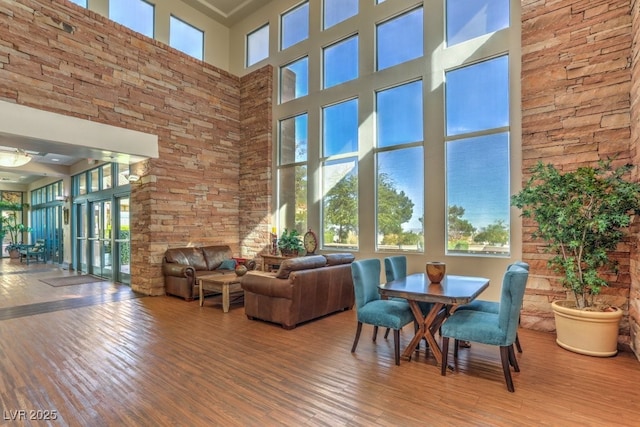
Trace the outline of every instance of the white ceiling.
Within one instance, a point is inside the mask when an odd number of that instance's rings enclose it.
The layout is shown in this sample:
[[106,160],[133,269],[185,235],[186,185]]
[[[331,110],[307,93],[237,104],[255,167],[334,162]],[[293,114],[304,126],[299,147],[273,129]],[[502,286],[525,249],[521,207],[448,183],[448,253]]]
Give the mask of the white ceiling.
[[[22,149],[32,156],[32,161],[26,165],[18,168],[8,168],[0,166],[0,183],[17,184],[27,185],[46,176],[64,176],[69,174],[69,166],[90,159],[128,163],[132,163],[143,159],[116,152],[110,152],[87,147],[58,143],[50,141],[10,135],[0,132],[0,150]],[[271,1],[269,0],[181,0],[186,4],[226,26],[232,25]]]
[[186,4],[229,27],[271,1],[269,0],[181,0]]

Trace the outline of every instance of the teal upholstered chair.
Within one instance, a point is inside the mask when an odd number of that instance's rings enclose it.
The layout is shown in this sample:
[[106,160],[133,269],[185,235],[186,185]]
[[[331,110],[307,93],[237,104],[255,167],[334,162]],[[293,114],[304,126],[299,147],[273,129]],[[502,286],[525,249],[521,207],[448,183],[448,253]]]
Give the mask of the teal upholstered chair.
[[395,364],[400,365],[400,329],[414,320],[413,315],[407,301],[395,299],[385,300],[381,298],[378,289],[380,282],[381,264],[379,259],[368,259],[352,262],[352,276],[354,285],[357,316],[357,330],[351,352],[355,352],[361,332],[363,324],[369,324],[374,326],[373,341],[375,342],[378,327],[386,327],[394,330],[394,342]]
[[[441,368],[441,374],[446,376],[449,342],[450,338],[491,345],[499,346],[503,370],[508,390],[513,393],[514,388],[510,370],[511,364],[517,373],[519,369],[513,347],[519,323],[519,316],[528,277],[528,270],[518,266],[512,266],[504,274],[498,313],[494,313],[472,310],[456,310],[441,326],[443,360]],[[457,353],[454,349],[454,357],[457,357]]]
[[[498,302],[482,300],[475,300],[468,304],[462,305],[456,308],[456,310],[473,310],[486,312],[493,313],[499,313],[499,304]],[[517,266],[529,271],[529,264],[521,261],[516,262],[508,266],[507,270],[514,266]],[[515,345],[519,353],[522,353],[522,349],[518,335],[516,333]]]

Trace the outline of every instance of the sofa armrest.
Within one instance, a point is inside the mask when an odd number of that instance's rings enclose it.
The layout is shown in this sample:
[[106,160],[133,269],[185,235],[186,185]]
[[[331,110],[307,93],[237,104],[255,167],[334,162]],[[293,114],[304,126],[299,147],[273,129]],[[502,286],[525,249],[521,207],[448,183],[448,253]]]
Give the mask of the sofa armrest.
[[188,265],[173,263],[163,263],[163,274],[166,276],[183,277],[187,278],[191,277],[195,277],[195,270],[193,266]]

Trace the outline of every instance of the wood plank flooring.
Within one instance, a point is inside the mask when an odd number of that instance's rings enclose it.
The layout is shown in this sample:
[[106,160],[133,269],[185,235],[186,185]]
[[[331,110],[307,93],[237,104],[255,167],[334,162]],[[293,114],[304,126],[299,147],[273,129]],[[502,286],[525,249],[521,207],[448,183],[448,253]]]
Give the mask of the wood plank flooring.
[[[517,356],[522,372],[513,374],[516,393],[507,393],[496,348],[475,344],[469,349],[461,349],[457,370],[442,377],[432,358],[422,352],[411,361],[393,365],[393,341],[379,334],[377,343],[371,342],[371,328],[365,325],[356,354],[350,353],[356,323],[354,311],[342,312],[287,331],[275,325],[246,319],[242,305],[236,302],[224,315],[219,296],[206,299],[204,307],[172,297],[140,297],[121,285],[109,283],[53,287],[40,282],[39,278],[71,274],[43,264],[26,266],[3,260],[0,265],[0,334],[0,425],[109,426],[472,426],[640,426],[640,363],[630,352],[603,359],[573,354],[556,346],[554,335],[521,329],[519,334],[525,352]],[[55,413],[55,421],[13,420],[22,416],[27,417]],[[401,334],[403,347],[409,342],[413,328],[407,327]]]

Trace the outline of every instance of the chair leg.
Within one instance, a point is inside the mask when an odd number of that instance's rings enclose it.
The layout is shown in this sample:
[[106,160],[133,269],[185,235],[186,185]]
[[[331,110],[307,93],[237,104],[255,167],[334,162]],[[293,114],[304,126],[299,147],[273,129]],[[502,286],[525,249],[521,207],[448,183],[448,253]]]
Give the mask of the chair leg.
[[500,351],[503,370],[508,391],[513,392],[515,391],[511,375],[510,368],[510,355],[509,357],[510,352],[509,348],[511,348],[511,352],[513,350],[513,346],[500,346]]
[[357,327],[357,329],[353,345],[351,351],[353,353],[355,352],[359,339],[361,333],[362,327],[362,323],[360,322],[358,322]]
[[394,329],[394,347],[395,363],[396,365],[400,365],[400,330],[398,329]]
[[515,356],[514,346],[512,345],[508,347],[509,349],[509,357],[510,365],[513,366],[515,372],[520,372],[519,366],[517,360]]
[[515,344],[518,352],[521,353],[522,353],[522,348],[519,339],[518,335],[516,332]]
[[458,357],[459,344],[459,340],[457,339],[455,339],[454,342],[454,359],[457,359]]
[[387,339],[390,331],[390,328],[386,328],[385,335],[384,333],[384,338]]
[[446,371],[448,363],[448,355],[449,341],[449,337],[442,337],[442,353],[441,374],[442,376],[446,376]]
[[376,341],[378,330],[378,326],[374,326],[373,330],[373,334],[372,338],[373,342],[377,342]]

